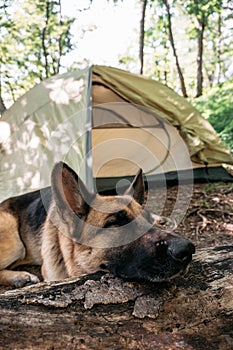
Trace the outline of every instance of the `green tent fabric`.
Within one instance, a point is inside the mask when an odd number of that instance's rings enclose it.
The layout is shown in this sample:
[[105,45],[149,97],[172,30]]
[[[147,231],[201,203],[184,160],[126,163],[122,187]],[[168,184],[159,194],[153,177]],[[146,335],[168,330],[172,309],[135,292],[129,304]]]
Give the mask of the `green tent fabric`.
[[220,139],[213,128],[188,101],[187,101],[168,87],[158,82],[120,69],[102,66],[93,66],[93,73],[109,87],[123,98],[133,103],[147,107],[164,118],[177,128],[187,144],[193,161],[200,163],[224,163],[233,164],[233,158],[229,151]]
[[168,177],[177,177],[178,172],[186,177],[199,168],[205,169],[205,165],[219,166],[224,163],[233,165],[233,157],[207,121],[203,119],[196,109],[182,97],[163,84],[150,79],[115,68],[100,66],[92,66],[82,70],[78,70],[55,76],[37,85],[18,100],[0,118],[0,201],[5,198],[41,188],[49,185],[51,169],[56,161],[63,160],[77,171],[90,190],[95,189],[95,180],[103,185],[102,190],[108,182],[108,189],[119,179],[133,176],[140,166],[148,178],[160,177],[163,181]]
[[[16,101],[8,110],[4,112],[0,121],[0,139],[2,138],[0,157],[0,200],[12,196],[41,188],[50,185],[50,177],[51,171],[55,162],[62,160],[78,170],[84,182],[91,187],[91,173],[86,167],[86,162],[90,163],[86,156],[86,149],[91,147],[88,144],[90,139],[89,132],[86,132],[86,126],[91,124],[91,116],[88,107],[90,99],[90,92],[89,81],[90,71],[89,68],[84,70],[71,72],[61,75],[55,76],[37,85]],[[8,133],[1,135],[1,131],[8,128]]]

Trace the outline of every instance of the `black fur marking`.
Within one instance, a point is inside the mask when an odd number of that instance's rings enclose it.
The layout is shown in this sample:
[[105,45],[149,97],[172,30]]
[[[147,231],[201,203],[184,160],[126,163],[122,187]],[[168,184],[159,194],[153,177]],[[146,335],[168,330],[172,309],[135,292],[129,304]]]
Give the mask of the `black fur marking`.
[[44,222],[46,218],[46,212],[50,205],[52,198],[51,186],[46,188],[14,197],[12,197],[6,201],[2,202],[1,207],[7,211],[11,213],[16,217],[18,217],[19,225],[20,227],[24,221],[32,230],[32,232],[40,228]]
[[111,214],[107,217],[106,222],[103,228],[117,227],[126,225],[130,223],[133,219],[133,217],[130,217],[125,210],[121,210],[115,214]]
[[51,202],[51,198],[52,196],[50,187],[49,187],[40,191],[39,196],[27,207],[25,216],[27,221],[27,222],[32,229],[32,230],[36,230],[40,228],[41,226],[45,221],[47,213],[48,208]]

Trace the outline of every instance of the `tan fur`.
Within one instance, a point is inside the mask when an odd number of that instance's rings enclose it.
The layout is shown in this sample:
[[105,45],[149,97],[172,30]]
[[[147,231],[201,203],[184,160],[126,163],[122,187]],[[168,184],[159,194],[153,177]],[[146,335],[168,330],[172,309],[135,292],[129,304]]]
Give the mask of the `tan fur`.
[[[62,218],[59,214],[55,205],[52,205],[48,213],[48,217],[41,231],[41,249],[38,249],[35,237],[25,230],[20,236],[18,230],[18,223],[14,216],[6,212],[0,212],[0,221],[2,229],[0,232],[0,245],[3,250],[0,261],[0,284],[20,285],[20,275],[22,279],[22,284],[27,280],[28,282],[39,281],[35,276],[24,272],[6,270],[5,268],[10,266],[13,267],[26,264],[40,264],[42,261],[42,275],[45,281],[52,281],[61,280],[70,276],[82,276],[88,274],[97,272],[101,264],[105,265],[105,249],[97,248],[92,248],[84,244],[80,244],[70,237],[70,232],[74,229],[72,221],[69,215],[64,211]],[[86,221],[95,227],[104,227],[106,214],[110,207],[113,214],[124,209],[127,213],[129,217],[135,217],[140,214],[141,206],[129,196],[118,197],[118,201],[115,200],[115,196],[97,196],[92,204],[92,208]],[[99,246],[104,245],[107,237],[100,236],[100,238],[85,236],[85,229],[82,233],[82,239],[90,243]]]
[[18,229],[18,223],[16,218],[12,215],[8,213],[3,211],[0,216],[0,244],[1,250],[0,255],[1,253],[0,264],[0,270],[1,270],[15,263],[23,260],[25,256],[25,248],[19,236]]
[[[145,261],[151,261],[152,264],[156,263],[155,255],[160,253],[165,260],[167,241],[177,239],[176,235],[165,231],[158,231],[154,226],[153,215],[143,209],[142,205],[144,200],[144,187],[142,171],[138,172],[128,190],[121,196],[101,196],[94,194],[90,194],[75,172],[64,163],[60,162],[54,166],[51,177],[51,187],[9,199],[0,204],[0,284],[11,285],[17,287],[21,287],[29,283],[35,283],[39,281],[38,277],[25,271],[11,271],[16,267],[26,264],[32,264],[41,265],[42,278],[46,281],[53,281],[75,276],[81,276],[101,271],[119,271],[120,275],[130,274],[134,276],[133,271],[137,271],[136,276],[149,279],[155,281],[164,280],[170,277],[169,269],[172,269],[171,274],[180,272],[174,266],[179,262],[182,270],[181,258],[178,252],[173,262],[170,254],[168,258],[169,263],[165,264],[167,270],[157,277],[156,273],[151,275],[151,271],[157,271],[157,267],[151,269],[150,262],[148,268],[148,277],[141,251],[143,251],[146,257]],[[181,251],[182,245],[186,244],[187,255],[183,257],[190,261],[194,248],[189,242],[185,243],[181,240],[177,247]],[[131,264],[127,270],[126,260]],[[170,243],[174,251],[174,244]]]
[[39,280],[37,277],[27,272],[21,271],[12,271],[5,268],[17,266],[17,265],[24,264],[24,259],[26,254],[26,250],[24,245],[19,235],[18,228],[18,222],[16,218],[11,214],[7,212],[2,211],[0,214],[0,245],[1,249],[0,262],[0,284],[5,285],[12,285],[20,287],[29,282],[37,283]]
[[[44,226],[42,234],[42,248],[41,248],[43,264],[42,265],[42,275],[46,281],[58,280],[63,279],[69,276],[83,276],[87,274],[98,272],[100,265],[105,263],[104,256],[105,254],[105,250],[100,248],[92,248],[84,244],[80,244],[75,240],[71,239],[70,232],[74,230],[72,221],[68,216],[64,215],[62,220],[58,214],[56,207],[51,206],[48,216],[53,218],[53,223],[51,220],[47,220]],[[105,222],[103,212],[92,209],[86,222],[97,227],[103,227]],[[93,207],[99,207],[102,211],[106,203],[114,200],[109,197],[102,197],[98,196],[97,202],[93,203]],[[84,240],[86,239],[83,231],[82,236]],[[58,259],[63,255],[63,259]]]

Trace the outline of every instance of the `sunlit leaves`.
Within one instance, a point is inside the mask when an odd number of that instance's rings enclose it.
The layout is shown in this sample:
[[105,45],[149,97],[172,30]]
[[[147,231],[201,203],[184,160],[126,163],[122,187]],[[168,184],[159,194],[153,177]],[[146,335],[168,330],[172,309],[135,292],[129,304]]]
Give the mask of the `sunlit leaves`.
[[233,152],[233,98],[233,83],[232,81],[219,86],[206,92],[204,96],[199,98],[193,101],[193,103],[198,109],[204,117],[206,117],[220,135],[227,145]]
[[72,49],[71,38],[72,40],[70,28],[75,19],[62,16],[61,10],[60,1],[46,0],[20,0],[16,2],[9,1],[0,1],[0,14],[1,36],[0,53],[1,75],[1,82],[6,91],[11,98],[15,99],[28,89],[40,81],[59,72],[61,67],[61,59]]

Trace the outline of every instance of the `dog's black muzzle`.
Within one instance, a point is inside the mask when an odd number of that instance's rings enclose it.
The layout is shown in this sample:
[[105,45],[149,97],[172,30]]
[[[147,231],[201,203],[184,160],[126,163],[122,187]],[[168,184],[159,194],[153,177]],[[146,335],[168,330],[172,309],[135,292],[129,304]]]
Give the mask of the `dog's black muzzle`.
[[192,256],[195,252],[195,247],[190,241],[173,233],[152,228],[149,232],[133,243],[121,248],[121,252],[117,254],[116,258],[111,266],[110,271],[119,276],[124,278],[133,280],[138,279],[142,279],[155,282],[160,282],[168,280],[184,272],[192,259]]
[[158,259],[168,255],[175,261],[181,264],[187,265],[192,260],[192,256],[195,252],[195,247],[189,240],[179,237],[175,237],[177,238],[173,238],[166,240],[162,240],[157,243],[156,244],[156,251]]

